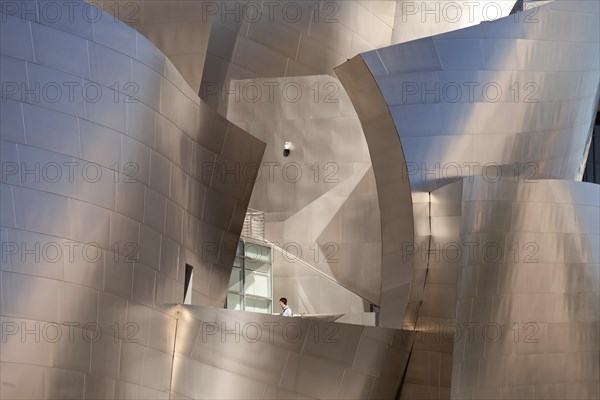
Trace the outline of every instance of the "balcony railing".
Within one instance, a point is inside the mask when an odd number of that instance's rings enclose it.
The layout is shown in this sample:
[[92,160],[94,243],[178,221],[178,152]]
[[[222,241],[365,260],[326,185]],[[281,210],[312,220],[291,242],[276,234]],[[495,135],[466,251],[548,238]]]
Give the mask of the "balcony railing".
[[265,240],[265,213],[261,211],[255,210],[249,208],[247,212],[245,217],[243,226],[241,236],[255,239],[263,241]]

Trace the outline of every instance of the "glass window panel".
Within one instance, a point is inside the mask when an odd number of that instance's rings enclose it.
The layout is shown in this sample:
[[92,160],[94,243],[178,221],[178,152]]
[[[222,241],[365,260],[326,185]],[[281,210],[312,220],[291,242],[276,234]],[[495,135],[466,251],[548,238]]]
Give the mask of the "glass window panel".
[[237,292],[241,292],[242,290],[242,270],[239,268],[234,267],[232,270],[230,278],[229,287],[229,291]]
[[228,309],[239,310],[243,310],[243,297],[239,295],[231,293],[228,293],[227,298],[227,307]]
[[257,299],[246,297],[246,311],[262,313],[271,313],[271,301],[264,299]]
[[233,268],[231,273],[227,298],[227,308],[237,310],[244,310],[253,312],[268,313],[272,313],[271,294],[272,296],[271,268],[271,248],[254,243],[239,241]]
[[237,267],[241,268],[243,264],[243,259],[239,257],[236,257],[234,260],[234,267]]
[[250,261],[256,261],[271,262],[271,248],[263,246],[253,243],[245,243],[245,254],[246,258]]
[[271,298],[270,289],[270,276],[263,274],[256,274],[247,274],[245,282],[245,293],[247,294],[264,297]]
[[265,273],[270,273],[271,268],[271,264],[267,262],[261,261],[253,261],[249,259],[247,259],[243,262],[245,262],[245,267],[247,271],[257,271]]

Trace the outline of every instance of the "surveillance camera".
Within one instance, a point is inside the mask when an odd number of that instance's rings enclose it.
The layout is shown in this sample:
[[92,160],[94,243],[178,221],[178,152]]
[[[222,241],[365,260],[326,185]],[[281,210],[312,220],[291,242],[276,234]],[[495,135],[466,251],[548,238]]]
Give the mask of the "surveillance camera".
[[288,157],[289,156],[291,152],[292,144],[291,142],[285,142],[284,145],[284,149],[283,153],[284,157]]

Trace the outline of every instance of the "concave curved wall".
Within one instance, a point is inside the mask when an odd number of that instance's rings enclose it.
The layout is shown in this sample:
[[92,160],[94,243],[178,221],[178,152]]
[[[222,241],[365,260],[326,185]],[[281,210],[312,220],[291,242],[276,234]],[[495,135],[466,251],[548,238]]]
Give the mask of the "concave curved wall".
[[[412,191],[430,191],[463,176],[492,175],[578,179],[582,172],[598,98],[599,68],[599,39],[597,17],[599,12],[597,4],[557,1],[537,7],[536,22],[527,22],[525,12],[462,29],[395,45],[359,55],[369,70],[359,78],[375,80],[394,122],[404,149]],[[352,85],[353,81],[343,80],[343,84]]]
[[[3,326],[17,331],[4,331],[1,355],[2,398],[166,398],[170,388],[172,349],[167,338],[175,319],[161,311],[159,304],[183,302],[186,263],[194,268],[190,303],[223,307],[231,268],[256,171],[266,145],[227,121],[201,101],[166,56],[145,38],[115,18],[86,3],[17,2],[3,5],[1,56],[2,101],[1,130],[2,175],[1,192],[1,226],[2,256],[0,313]],[[122,345],[129,339],[138,341],[132,346]],[[27,328],[37,334],[21,336]]]
[[[464,251],[460,261],[458,293],[456,307],[456,324],[461,327],[455,341],[452,377],[452,398],[501,396],[527,398],[598,398],[600,348],[598,344],[600,311],[600,185],[560,180],[502,180],[497,183],[478,178],[470,182],[465,180],[462,190],[462,219],[460,239]],[[467,251],[470,242],[472,251]]]
[[[457,253],[443,255],[435,246],[458,245],[460,232],[460,197],[448,183],[480,176],[492,181],[502,178],[556,178],[568,180],[580,180],[588,149],[593,119],[598,99],[598,4],[578,2],[552,2],[535,8],[535,21],[530,20],[531,12],[521,12],[496,21],[399,44],[360,55],[336,69],[360,115],[362,109],[372,113],[378,102],[365,100],[375,92],[385,103],[380,111],[383,120],[392,119],[393,125],[382,126],[374,131],[379,142],[399,140],[402,146],[395,156],[396,160],[406,160],[407,175],[395,185],[397,192],[409,180],[412,193],[414,216],[414,238],[406,242],[405,256],[414,255],[409,302],[405,310],[394,310],[396,316],[425,335],[436,334],[435,323],[450,324],[458,313],[452,306],[457,300],[456,284],[458,265]],[[413,349],[402,394],[408,398],[417,394],[450,396],[449,356],[453,352],[451,344],[435,342],[422,345]],[[377,84],[375,91],[359,90],[368,80]],[[376,180],[389,175],[388,168],[375,169]],[[391,191],[385,196],[379,191],[380,203],[392,198]],[[362,121],[366,134],[370,119]],[[483,92],[484,88],[501,89],[496,92]],[[397,240],[398,236],[388,235],[388,240]],[[425,369],[441,373],[420,373]]]

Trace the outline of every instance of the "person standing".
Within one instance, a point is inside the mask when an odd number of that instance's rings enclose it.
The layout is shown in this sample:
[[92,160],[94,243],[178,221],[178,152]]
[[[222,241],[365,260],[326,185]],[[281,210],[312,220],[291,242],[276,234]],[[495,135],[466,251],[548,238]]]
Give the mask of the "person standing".
[[281,297],[283,298],[280,298],[279,303],[281,307],[281,311],[280,315],[283,316],[292,317],[293,315],[292,310],[287,304],[287,300],[285,297]]

